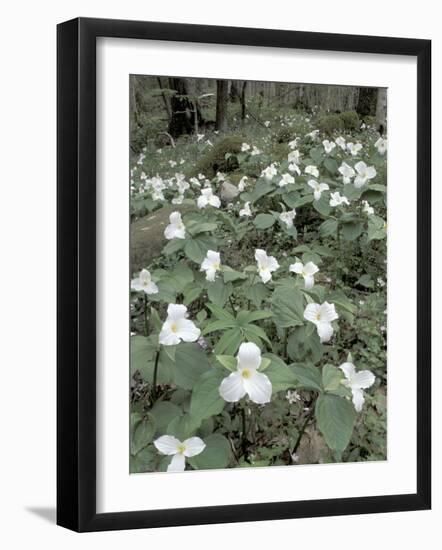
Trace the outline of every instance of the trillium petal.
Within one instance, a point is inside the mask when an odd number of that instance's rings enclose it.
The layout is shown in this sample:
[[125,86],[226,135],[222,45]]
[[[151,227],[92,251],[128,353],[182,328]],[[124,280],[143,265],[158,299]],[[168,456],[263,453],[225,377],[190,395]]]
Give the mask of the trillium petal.
[[177,325],[177,336],[186,342],[192,342],[197,341],[201,333],[200,329],[196,327],[192,321],[185,319],[180,319]]
[[243,343],[240,345],[237,357],[238,368],[245,368],[254,370],[258,369],[261,363],[261,352],[258,346],[255,343],[250,342],[246,343]]
[[321,306],[321,310],[320,312],[321,316],[321,320],[324,321],[330,322],[337,319],[339,317],[335,309],[335,308],[334,304],[331,304],[327,302],[324,302]]
[[311,289],[314,285],[314,276],[312,275],[305,275],[304,278],[305,289]]
[[172,212],[169,217],[170,224],[177,225],[182,223],[181,214],[178,212]]
[[261,249],[256,249],[255,252],[255,259],[257,262],[262,264],[266,262],[267,260],[267,255],[265,251]]
[[351,380],[353,377],[355,373],[355,368],[354,364],[349,362],[346,362],[339,366],[340,370],[341,369],[345,376],[347,380]]
[[354,405],[356,411],[359,412],[361,411],[364,403],[364,397],[362,389],[356,388],[352,388],[352,401]]
[[139,278],[138,278],[131,280],[131,289],[135,291],[139,291],[143,290],[143,287]]
[[195,456],[201,453],[205,449],[206,445],[202,439],[198,437],[192,437],[185,440],[183,443],[185,447],[184,456],[189,457]]
[[230,402],[236,402],[240,400],[246,393],[243,384],[243,378],[240,372],[236,371],[238,372],[234,372],[227,377],[223,379],[221,383],[219,388],[219,392],[221,396],[225,401]]
[[243,379],[243,386],[249,397],[253,402],[260,404],[264,404],[270,402],[271,398],[272,390],[272,385],[268,377],[264,373],[255,372],[252,376]]
[[185,470],[185,458],[184,454],[178,453],[173,456],[171,461],[167,469],[168,472],[181,472]]
[[159,290],[157,285],[153,282],[151,281],[148,285],[144,287],[144,291],[148,294],[154,294],[158,293]]
[[355,373],[352,379],[353,387],[357,388],[366,389],[370,387],[374,384],[375,380],[375,376],[371,371],[367,370],[363,370]]
[[260,269],[260,270],[259,274],[263,283],[266,283],[271,280],[272,276],[270,270],[266,269]]
[[316,323],[317,331],[321,343],[323,343],[328,342],[331,338],[333,334],[333,328],[331,324],[331,323],[323,321]]
[[278,269],[279,268],[279,264],[277,260],[272,256],[271,255],[268,259],[268,268],[270,271],[274,271]]
[[180,337],[176,333],[171,330],[171,323],[167,320],[163,325],[161,330],[159,334],[159,343],[162,345],[176,345],[180,343]]
[[306,263],[303,269],[304,273],[305,273],[308,275],[313,275],[319,271],[319,268],[312,262],[310,261]]
[[306,306],[304,313],[304,318],[309,321],[316,323],[317,321],[317,317],[320,310],[320,305],[316,303],[311,303]]
[[299,274],[301,274],[303,270],[304,265],[300,262],[296,262],[296,263],[290,265],[289,268],[290,271]]
[[173,321],[177,321],[186,317],[187,313],[187,307],[181,304],[169,304],[167,309],[168,319],[168,320]]
[[166,455],[171,455],[177,453],[181,444],[181,443],[176,437],[165,435],[160,437],[153,442],[158,451]]

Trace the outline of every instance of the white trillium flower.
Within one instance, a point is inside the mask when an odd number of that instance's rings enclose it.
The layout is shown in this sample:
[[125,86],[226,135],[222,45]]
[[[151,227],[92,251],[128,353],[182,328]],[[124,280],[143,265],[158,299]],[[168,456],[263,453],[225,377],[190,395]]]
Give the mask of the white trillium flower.
[[183,203],[184,199],[184,194],[179,194],[171,200],[171,203],[174,204],[178,204],[178,205]]
[[346,149],[346,140],[341,136],[335,139],[335,143],[343,150],[345,151]]
[[201,190],[201,194],[197,200],[197,204],[198,208],[204,208],[209,205],[219,209],[221,203],[220,198],[215,195],[210,187],[208,187]]
[[288,162],[298,164],[301,156],[299,150],[295,150],[297,149],[293,150],[288,154]]
[[378,151],[379,154],[384,155],[387,150],[387,140],[380,137],[375,143],[374,145]]
[[362,390],[371,387],[375,381],[375,376],[371,371],[365,370],[357,372],[354,363],[346,362],[339,367],[344,374],[345,378],[342,382],[342,384],[350,389],[352,393],[352,400],[356,411],[360,412],[362,409],[364,401],[364,395]]
[[208,249],[206,256],[201,265],[201,271],[206,271],[206,280],[214,282],[217,271],[219,271],[221,267],[220,253]]
[[347,143],[347,148],[351,154],[352,156],[356,156],[358,153],[362,148],[362,144],[358,143],[355,144],[351,142]]
[[185,239],[185,227],[182,221],[181,214],[178,212],[172,212],[169,217],[170,224],[165,228],[164,234],[165,238],[169,240],[176,238]]
[[293,227],[293,221],[296,216],[296,212],[294,208],[293,210],[285,212],[283,212],[279,215],[279,219],[284,223],[285,223],[287,227]]
[[305,169],[305,173],[308,174],[309,174],[317,178],[318,176],[319,178],[319,171],[317,167],[313,165],[308,165]]
[[268,120],[264,122],[264,125],[268,128],[270,125],[270,120],[269,122]]
[[360,161],[355,165],[355,169],[357,173],[354,182],[355,188],[360,188],[366,184],[369,180],[374,178],[377,174],[376,170],[374,166],[367,166],[364,161]]
[[131,280],[131,289],[138,292],[144,291],[147,294],[154,294],[158,293],[158,288],[156,284],[152,281],[150,272],[146,269],[142,269],[138,277]]
[[313,189],[314,198],[315,200],[319,200],[323,191],[329,190],[329,185],[325,183],[318,183],[318,182],[314,180],[310,180],[306,183]]
[[310,137],[312,139],[316,139],[319,133],[319,130],[317,129],[309,133],[307,133],[305,137]]
[[339,318],[334,305],[327,302],[321,304],[311,303],[306,306],[304,313],[304,318],[316,325],[317,332],[321,343],[328,342],[331,338],[333,334],[333,328],[331,322]]
[[255,146],[254,145],[251,153],[252,156],[260,155],[262,153],[261,150],[260,150]]
[[278,187],[283,187],[287,185],[295,182],[295,180],[293,176],[287,173],[286,173],[281,176],[281,179],[278,184],[280,186]]
[[201,453],[205,449],[206,445],[203,440],[198,437],[192,437],[182,442],[173,436],[165,435],[160,437],[153,442],[158,451],[162,454],[172,456],[172,459],[167,469],[168,472],[180,472],[185,470],[185,458],[195,456]]
[[330,206],[334,207],[345,204],[345,205],[349,205],[350,204],[348,198],[344,196],[341,196],[339,192],[334,192],[336,193],[331,193],[330,196],[331,197],[329,202]]
[[291,172],[295,172],[299,175],[301,175],[301,171],[299,167],[296,163],[292,162],[288,165],[288,170]]
[[276,259],[272,256],[268,256],[264,250],[260,249],[255,249],[255,260],[257,261],[258,271],[260,276],[263,283],[266,283],[271,280],[272,276],[271,273],[275,271],[280,267]]
[[258,372],[262,360],[261,356],[261,352],[257,345],[253,343],[241,343],[237,356],[237,370],[233,372],[221,382],[219,389],[219,393],[224,400],[228,402],[237,402],[247,394],[250,400],[258,404],[264,404],[270,402],[272,391],[272,385],[268,377],[263,373]]
[[164,322],[159,335],[159,343],[163,345],[178,345],[181,341],[190,342],[196,342],[200,336],[201,331],[197,328],[193,322],[187,319],[187,307],[179,304],[168,304],[167,317],[165,322]]
[[246,143],[242,143],[241,147],[241,151],[244,152],[246,152],[250,150],[251,149],[250,145]]
[[327,154],[330,154],[336,146],[337,145],[333,142],[328,141],[330,140],[323,140],[322,142],[324,149]]
[[310,261],[305,264],[298,262],[290,265],[289,268],[290,271],[303,276],[306,289],[311,289],[314,285],[314,276],[319,270],[318,266]]
[[273,177],[277,174],[277,170],[274,164],[273,163],[270,165],[261,172],[261,176],[265,177],[268,181],[272,180]]
[[168,161],[171,167],[175,167],[177,164],[177,162],[173,160],[170,160]]
[[248,184],[247,182],[248,178],[247,176],[243,176],[239,182],[238,185],[238,190],[241,192],[243,192],[247,186]]
[[197,142],[200,142],[205,136],[205,134],[197,134]]
[[352,179],[355,175],[355,171],[351,166],[344,162],[343,161],[341,165],[338,169],[338,170],[343,177],[343,183],[348,185],[351,181],[351,177]]
[[239,216],[242,217],[247,217],[252,216],[252,213],[250,207],[250,201],[246,201],[248,202],[245,202],[244,206],[239,212]]
[[367,215],[371,215],[374,214],[374,208],[369,205],[368,201],[364,200],[363,202],[362,200],[363,206],[363,213],[364,211]]
[[299,137],[298,137],[291,141],[290,141],[288,145],[289,145],[290,149],[296,149],[297,146],[300,139]]

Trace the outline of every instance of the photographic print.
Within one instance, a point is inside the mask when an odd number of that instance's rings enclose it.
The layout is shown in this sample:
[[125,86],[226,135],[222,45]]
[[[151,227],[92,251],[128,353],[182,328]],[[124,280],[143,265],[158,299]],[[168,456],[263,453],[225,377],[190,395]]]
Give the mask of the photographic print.
[[172,76],[130,75],[130,217],[131,221],[130,272],[130,469],[131,473],[303,465],[387,460],[387,89],[300,83],[218,80]]

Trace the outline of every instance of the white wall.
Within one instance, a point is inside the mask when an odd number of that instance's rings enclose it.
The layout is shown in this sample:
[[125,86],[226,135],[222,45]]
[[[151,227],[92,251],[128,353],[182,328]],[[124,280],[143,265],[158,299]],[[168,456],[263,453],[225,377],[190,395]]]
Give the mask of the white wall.
[[[0,211],[1,234],[0,335],[0,416],[1,420],[0,485],[0,540],[7,549],[43,546],[48,549],[104,546],[108,549],[131,545],[144,547],[192,549],[241,547],[268,548],[272,545],[299,548],[338,548],[349,545],[362,549],[398,547],[410,548],[440,539],[442,508],[440,489],[441,440],[440,417],[442,408],[439,391],[434,391],[434,510],[430,512],[299,520],[97,534],[76,535],[53,525],[55,494],[55,91],[55,24],[79,16],[166,21],[412,37],[433,39],[433,97],[440,100],[433,106],[433,157],[442,150],[440,133],[442,85],[442,41],[437,3],[430,0],[393,2],[370,0],[362,4],[344,0],[245,2],[223,0],[215,13],[214,2],[197,0],[158,2],[83,0],[57,2],[29,1],[9,3],[2,5],[0,113],[1,144]],[[434,221],[434,280],[440,277],[440,222]],[[433,202],[435,215],[440,216],[441,193],[439,171],[435,170]],[[434,348],[434,388],[441,388],[440,351]],[[440,285],[434,285],[434,311],[442,307]],[[438,314],[434,320],[434,335],[440,337],[442,326]]]

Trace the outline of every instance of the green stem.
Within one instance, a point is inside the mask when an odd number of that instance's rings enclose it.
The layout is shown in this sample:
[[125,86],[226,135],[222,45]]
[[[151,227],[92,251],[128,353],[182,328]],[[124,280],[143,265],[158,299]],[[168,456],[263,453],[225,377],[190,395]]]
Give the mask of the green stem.
[[152,397],[152,401],[155,401],[157,397],[157,383],[158,367],[159,363],[160,349],[158,348],[156,353],[154,367],[153,378]]
[[247,430],[246,419],[246,414],[245,405],[241,407],[242,423],[242,449],[243,457],[244,455],[246,461],[248,461],[247,454],[247,446],[248,448],[246,434]]
[[144,324],[145,336],[147,337],[149,333],[148,329],[148,325],[147,306],[147,296],[145,292],[144,294]]
[[235,315],[235,310],[234,305],[232,299],[231,295],[230,297],[229,295],[229,302],[232,309],[232,311]]
[[310,408],[311,406],[309,413],[306,418],[299,432],[292,454],[295,454],[300,444],[302,438],[306,429],[308,424],[312,418],[314,414],[315,406],[314,408],[314,403],[311,403]]

